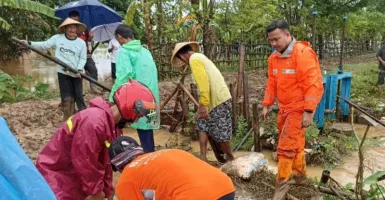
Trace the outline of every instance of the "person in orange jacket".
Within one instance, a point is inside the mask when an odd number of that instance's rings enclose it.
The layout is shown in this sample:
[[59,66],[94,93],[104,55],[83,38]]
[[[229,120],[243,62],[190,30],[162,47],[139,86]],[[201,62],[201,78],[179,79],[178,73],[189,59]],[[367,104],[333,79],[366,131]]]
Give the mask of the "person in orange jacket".
[[231,179],[225,173],[185,151],[176,149],[165,149],[154,152],[146,153],[133,138],[126,136],[119,136],[111,145],[109,149],[109,155],[111,159],[111,165],[114,171],[118,171],[122,173],[116,185],[116,194],[119,200],[200,200],[235,200],[235,188]]
[[[278,172],[276,180],[277,185],[273,200],[283,199],[289,188],[288,183],[292,182],[300,184],[306,180],[306,165],[304,152],[305,144],[305,131],[312,123],[315,110],[322,97],[324,91],[323,87],[322,76],[317,56],[308,42],[297,41],[291,35],[288,23],[283,20],[277,20],[270,23],[267,27],[266,31],[268,40],[275,49],[268,59],[268,78],[263,103],[263,116],[265,121],[270,109],[269,108],[278,98],[279,106],[279,111],[277,119],[278,131]],[[289,181],[292,171],[294,176],[294,180]]]

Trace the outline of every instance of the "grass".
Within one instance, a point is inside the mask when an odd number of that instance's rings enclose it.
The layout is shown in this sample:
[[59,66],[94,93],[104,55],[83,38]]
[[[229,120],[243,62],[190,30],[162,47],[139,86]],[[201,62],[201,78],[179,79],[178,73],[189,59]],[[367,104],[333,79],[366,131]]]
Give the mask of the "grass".
[[378,74],[378,62],[369,62],[367,63],[348,64],[344,65],[344,72],[352,72],[353,75],[352,82],[351,98],[353,102],[358,103],[366,107],[372,108],[378,112],[385,112],[385,110],[378,106],[381,103],[385,103],[385,88],[381,88],[377,86]]

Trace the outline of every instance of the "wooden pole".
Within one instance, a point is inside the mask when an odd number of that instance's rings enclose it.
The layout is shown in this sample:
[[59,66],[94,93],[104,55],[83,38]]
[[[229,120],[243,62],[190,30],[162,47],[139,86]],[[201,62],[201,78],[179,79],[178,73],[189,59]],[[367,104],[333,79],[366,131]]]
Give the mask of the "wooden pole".
[[345,37],[346,25],[347,15],[346,15],[343,17],[342,30],[340,51],[340,55],[339,66],[338,73],[343,73],[343,57],[344,49]]
[[[238,114],[244,117],[243,115],[243,111],[244,105],[243,107],[244,103],[243,101],[242,101],[238,103],[238,108],[239,110]],[[246,117],[245,119],[247,120]]]
[[199,104],[190,93],[185,86],[180,83],[178,84],[179,86],[179,88],[183,90],[183,93],[184,91],[186,95],[191,99],[194,104],[194,105],[199,106]]
[[241,44],[239,54],[239,65],[238,70],[237,87],[237,101],[239,100],[242,95],[242,87],[243,81],[242,83],[244,71],[245,59],[245,45],[243,44]]
[[236,134],[237,121],[238,117],[237,111],[237,107],[236,98],[237,100],[236,94],[236,90],[235,92],[236,88],[235,85],[232,83],[230,83],[230,91],[232,98],[232,113],[233,111],[232,115],[233,119],[232,117],[233,123],[233,136],[237,135]]
[[260,133],[259,117],[259,113],[258,104],[256,103],[254,103],[252,107],[253,115],[253,120],[254,138],[254,151],[257,152],[261,152]]
[[171,95],[168,96],[165,101],[161,104],[160,109],[161,112],[164,108],[166,104],[167,106],[167,104],[173,97],[177,92],[179,88],[178,85],[173,91],[171,94]]
[[316,10],[312,12],[313,18],[312,34],[312,43],[313,49],[316,53],[317,52],[316,49],[317,51],[316,44],[316,30],[317,16],[318,12]]
[[186,99],[185,99],[181,97],[179,97],[179,101],[182,108],[183,115],[184,117],[184,121],[190,120],[189,119],[189,110],[187,102],[186,104]]
[[[198,99],[197,86],[195,84],[191,83],[190,85],[191,91],[192,96],[196,99]],[[194,104],[194,108],[196,112],[198,108],[198,106]]]
[[244,74],[243,85],[244,91],[243,89],[244,93],[243,95],[244,97],[244,102],[243,107],[244,105],[243,110],[244,116],[247,121],[248,125],[250,125],[249,116],[249,108],[250,110],[249,101],[249,96],[248,92],[249,94],[248,83],[248,78],[247,74]]
[[111,92],[111,88],[109,88],[106,86],[100,83],[96,80],[89,76],[84,73],[80,73],[76,70],[67,64],[49,55],[48,55],[40,50],[29,45],[14,37],[12,37],[12,40],[17,43],[24,46],[25,47],[32,50],[37,53],[50,60],[63,67],[71,72],[75,74],[79,73],[82,78],[98,86],[107,91]]
[[[177,92],[179,88],[178,85],[177,86],[171,94],[171,95],[167,97],[165,101],[161,104],[160,109],[161,112],[167,104],[172,98],[176,93]],[[180,80],[180,83],[183,83],[186,75],[187,75],[186,70],[187,72],[187,66],[186,66],[183,71],[182,74],[182,76]],[[179,95],[179,92],[178,93]]]

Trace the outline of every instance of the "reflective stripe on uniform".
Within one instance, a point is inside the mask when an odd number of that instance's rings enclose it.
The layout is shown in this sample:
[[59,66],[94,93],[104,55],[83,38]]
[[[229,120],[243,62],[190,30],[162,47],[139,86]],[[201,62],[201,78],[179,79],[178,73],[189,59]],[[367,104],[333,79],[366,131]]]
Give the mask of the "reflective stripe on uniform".
[[296,70],[292,69],[283,69],[282,72],[284,74],[296,74]]
[[67,123],[66,121],[69,131],[72,131],[73,125],[72,120],[72,116],[68,118]]
[[110,146],[110,144],[108,140],[107,141],[106,139],[105,144],[108,149]]
[[274,99],[276,99],[276,96],[266,93],[265,96],[265,98]]
[[313,96],[305,96],[305,100],[310,101],[317,101],[317,98]]

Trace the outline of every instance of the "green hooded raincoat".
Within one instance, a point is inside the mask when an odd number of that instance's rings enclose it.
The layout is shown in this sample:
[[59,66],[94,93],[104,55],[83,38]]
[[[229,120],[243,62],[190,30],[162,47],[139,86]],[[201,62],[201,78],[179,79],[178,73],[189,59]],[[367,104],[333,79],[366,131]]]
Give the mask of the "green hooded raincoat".
[[[159,105],[160,101],[158,83],[158,77],[156,65],[151,54],[149,50],[143,47],[142,46],[140,40],[133,40],[123,45],[117,57],[116,64],[116,79],[109,97],[109,101],[113,103],[113,96],[115,92],[122,84],[127,83],[129,79],[133,79],[142,83],[148,87],[152,92],[155,97],[156,101]],[[147,130],[154,129],[159,129],[159,125],[155,127],[147,123],[147,119],[143,117],[136,123],[131,125],[132,128],[139,129]]]

